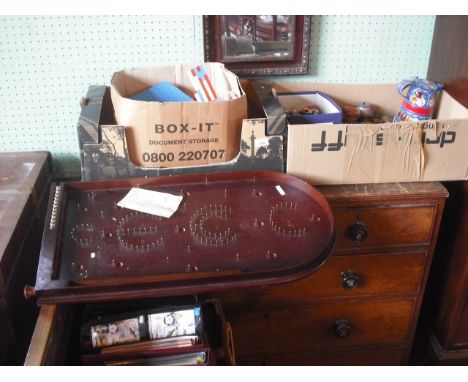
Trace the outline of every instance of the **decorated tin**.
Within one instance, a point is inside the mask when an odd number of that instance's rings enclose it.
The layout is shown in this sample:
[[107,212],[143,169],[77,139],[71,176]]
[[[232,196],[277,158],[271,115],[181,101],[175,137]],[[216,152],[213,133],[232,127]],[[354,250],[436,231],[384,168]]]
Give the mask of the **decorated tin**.
[[415,77],[415,78],[408,80],[404,80],[400,82],[397,88],[399,94],[403,96],[403,98],[400,110],[394,119],[395,122],[406,121],[421,121],[431,119],[436,97],[443,87],[441,84],[435,83],[428,80]]

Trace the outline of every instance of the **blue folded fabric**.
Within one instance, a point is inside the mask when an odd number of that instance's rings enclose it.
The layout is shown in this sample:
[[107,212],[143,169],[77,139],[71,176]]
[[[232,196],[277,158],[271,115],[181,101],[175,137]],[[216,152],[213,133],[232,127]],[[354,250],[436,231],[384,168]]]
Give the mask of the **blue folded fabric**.
[[149,88],[130,97],[130,99],[140,101],[146,101],[169,102],[190,102],[195,100],[183,92],[170,82],[166,81],[163,81]]

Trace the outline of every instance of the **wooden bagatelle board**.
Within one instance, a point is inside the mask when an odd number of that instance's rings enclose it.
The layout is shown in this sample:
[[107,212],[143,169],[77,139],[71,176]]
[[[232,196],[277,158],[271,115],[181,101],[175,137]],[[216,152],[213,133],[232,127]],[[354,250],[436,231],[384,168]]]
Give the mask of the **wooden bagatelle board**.
[[[180,176],[79,182],[54,185],[51,193],[35,288],[26,288],[26,295],[36,295],[40,304],[113,300],[189,294],[239,287],[267,285],[290,281],[309,274],[322,264],[332,248],[334,237],[332,213],[326,201],[320,193],[303,181],[281,173],[264,171],[184,175]],[[175,214],[169,219],[121,208],[116,205],[133,186],[183,196],[183,200]]]

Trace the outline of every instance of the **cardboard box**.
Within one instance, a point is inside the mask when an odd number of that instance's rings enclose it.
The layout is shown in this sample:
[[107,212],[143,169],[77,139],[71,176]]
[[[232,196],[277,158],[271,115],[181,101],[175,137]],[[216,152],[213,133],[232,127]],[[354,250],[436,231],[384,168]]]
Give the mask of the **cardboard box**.
[[169,81],[187,94],[193,95],[195,91],[191,81],[190,71],[197,64],[189,64],[125,70],[115,73],[111,82],[111,94],[117,124],[125,126],[130,158],[135,165],[154,168],[195,166],[230,161],[238,155],[242,122],[247,116],[247,99],[237,77],[220,63],[204,63],[206,72],[221,100],[208,102],[152,102],[132,100],[129,97],[163,81]]
[[285,168],[283,150],[283,135],[266,135],[267,122],[266,118],[254,118],[263,115],[261,111],[250,99],[254,92],[249,82],[243,82],[243,86],[249,97],[249,115],[253,117],[252,119],[243,120],[241,136],[238,143],[240,149],[235,158],[226,162],[197,166],[162,168],[157,168],[137,166],[130,160],[125,127],[115,124],[114,113],[111,100],[109,87],[103,86],[90,86],[86,95],[82,101],[82,107],[77,128],[80,149],[82,180],[92,180],[150,176],[161,176],[202,172],[265,170],[284,172]]
[[[461,105],[446,92],[442,92],[435,114],[436,119],[420,123],[413,122],[374,124],[311,124],[288,125],[287,173],[300,178],[312,184],[348,184],[423,181],[466,180],[468,176],[468,110]],[[392,84],[378,85],[298,84],[273,84],[277,92],[313,89],[326,93],[340,105],[354,104],[364,101],[375,104],[377,113],[385,115],[394,115],[399,109],[401,98]]]

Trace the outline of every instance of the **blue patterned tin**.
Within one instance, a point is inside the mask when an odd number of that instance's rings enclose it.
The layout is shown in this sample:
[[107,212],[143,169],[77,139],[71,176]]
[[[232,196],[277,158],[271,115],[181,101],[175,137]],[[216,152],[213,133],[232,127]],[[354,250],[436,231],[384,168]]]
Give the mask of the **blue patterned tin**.
[[397,87],[398,93],[404,97],[401,105],[400,110],[394,119],[395,122],[408,121],[421,121],[430,119],[432,116],[436,97],[443,87],[441,84],[435,83],[428,80],[416,77],[409,80],[403,80]]

